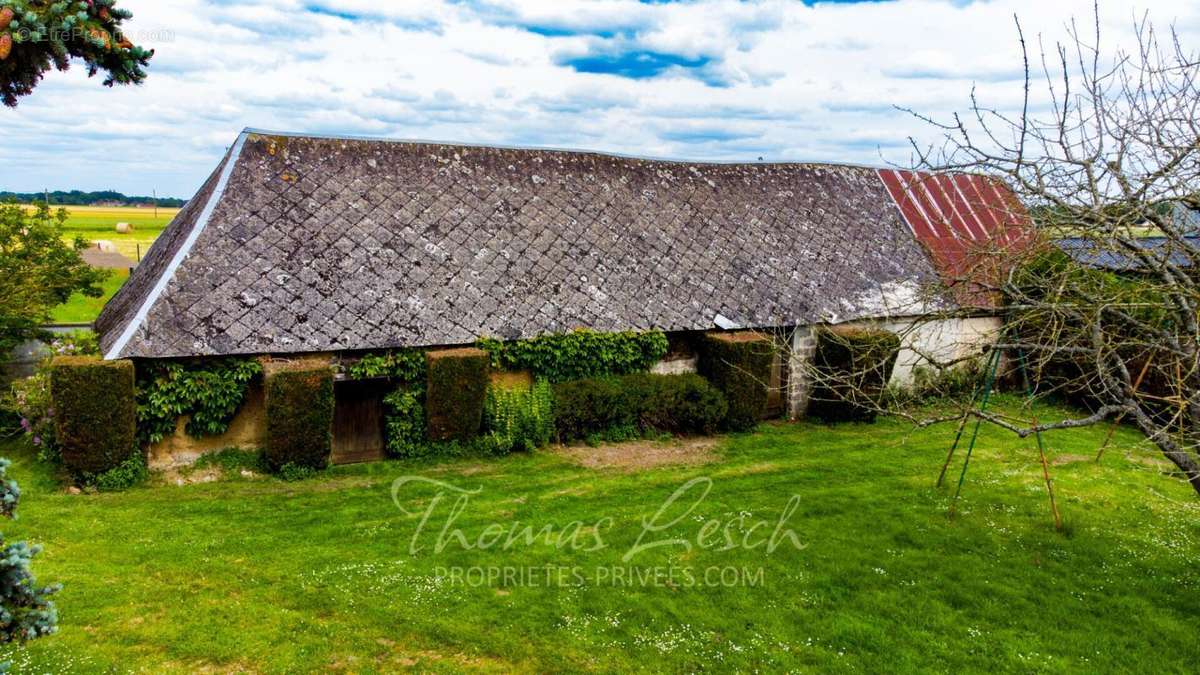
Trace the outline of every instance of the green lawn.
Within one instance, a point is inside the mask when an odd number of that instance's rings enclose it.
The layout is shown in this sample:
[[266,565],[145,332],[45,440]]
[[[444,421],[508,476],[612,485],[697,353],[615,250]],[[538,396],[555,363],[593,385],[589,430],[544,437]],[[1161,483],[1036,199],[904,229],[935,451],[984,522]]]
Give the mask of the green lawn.
[[66,303],[55,308],[51,315],[53,322],[58,323],[90,323],[94,321],[105,305],[127,280],[129,275],[128,271],[122,270],[113,270],[109,277],[103,283],[103,295],[97,298],[89,297],[79,293],[74,293]]
[[[1033,446],[997,432],[985,431],[967,479],[960,515],[947,519],[948,491],[932,487],[953,429],[915,431],[898,421],[867,426],[766,425],[756,434],[724,438],[710,464],[634,471],[584,468],[551,451],[499,459],[433,463],[393,462],[346,467],[298,484],[252,477],[181,486],[166,484],[121,494],[71,496],[16,442],[2,446],[24,491],[19,521],[3,526],[9,538],[29,538],[46,546],[35,567],[41,581],[66,584],[59,598],[62,632],[11,654],[17,671],[288,672],[307,670],[382,672],[405,668],[443,672],[626,671],[1017,672],[1193,672],[1200,657],[1200,503],[1185,485],[1168,475],[1132,432],[1121,431],[1100,465],[1089,461],[1105,431],[1101,428],[1049,434],[1058,497],[1069,533],[1054,532]],[[672,492],[693,478],[711,478],[711,493],[677,522],[642,541],[697,540],[707,520],[769,523],[750,534],[752,543],[771,531],[793,494],[799,507],[786,523],[807,547],[723,551],[667,544],[623,560],[647,519],[669,522],[687,510],[682,499],[659,520],[654,515]],[[490,524],[552,525],[555,535],[582,521],[578,542],[592,549],[597,530],[605,548],[589,551],[538,543],[465,550],[456,540],[440,553],[433,551],[457,494],[441,500],[420,532],[422,514],[437,489],[413,483],[399,489],[400,512],[389,495],[393,479],[411,474],[477,490],[453,523],[474,546]],[[453,566],[534,567],[579,566],[585,580],[525,583],[470,585],[453,582]],[[677,572],[685,567],[699,577],[709,568],[746,568],[758,583],[696,587]],[[612,583],[612,567],[676,568],[671,583]]]

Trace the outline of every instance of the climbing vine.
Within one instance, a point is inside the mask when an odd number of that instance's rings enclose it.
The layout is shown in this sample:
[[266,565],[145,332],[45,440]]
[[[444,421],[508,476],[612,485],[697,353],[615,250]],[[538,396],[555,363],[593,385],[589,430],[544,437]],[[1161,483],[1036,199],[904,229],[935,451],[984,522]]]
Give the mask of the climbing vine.
[[579,379],[644,372],[665,356],[669,347],[667,338],[661,331],[604,333],[585,330],[577,330],[569,333],[546,335],[531,339],[506,342],[490,338],[479,339],[477,346],[490,354],[493,367],[506,370],[529,370],[537,377],[556,383]]
[[191,415],[184,431],[195,438],[223,434],[245,400],[249,383],[262,372],[262,365],[253,358],[228,358],[188,362],[154,362],[139,365],[137,395],[137,409],[139,442],[156,443],[174,432],[180,416]]
[[383,377],[395,378],[409,383],[424,380],[426,369],[426,355],[421,349],[404,349],[379,353],[366,354],[357,361],[345,367],[346,376],[353,380]]

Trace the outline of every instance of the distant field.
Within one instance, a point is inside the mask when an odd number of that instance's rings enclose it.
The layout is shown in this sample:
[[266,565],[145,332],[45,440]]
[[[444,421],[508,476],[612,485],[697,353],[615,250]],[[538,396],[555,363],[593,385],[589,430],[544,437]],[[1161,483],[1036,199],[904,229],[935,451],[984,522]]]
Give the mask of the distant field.
[[[137,261],[146,251],[180,209],[173,208],[158,208],[155,216],[155,209],[136,207],[81,207],[65,207],[69,213],[66,225],[66,235],[70,238],[78,236],[90,241],[104,240],[112,242],[122,254]],[[114,228],[118,222],[128,222],[134,226],[134,232],[126,235],[118,234]]]
[[[90,242],[101,240],[112,242],[120,253],[135,261],[140,259],[179,210],[175,208],[158,208],[156,216],[154,208],[128,207],[96,207],[74,206],[66,208],[69,215],[65,225],[65,236],[69,239],[80,237]],[[67,303],[56,308],[51,314],[55,323],[86,323],[94,321],[105,304],[119,289],[128,277],[128,271],[115,271],[104,284],[104,295],[99,298],[90,298],[77,293]],[[115,229],[118,222],[126,222],[135,226],[131,234],[118,234]]]

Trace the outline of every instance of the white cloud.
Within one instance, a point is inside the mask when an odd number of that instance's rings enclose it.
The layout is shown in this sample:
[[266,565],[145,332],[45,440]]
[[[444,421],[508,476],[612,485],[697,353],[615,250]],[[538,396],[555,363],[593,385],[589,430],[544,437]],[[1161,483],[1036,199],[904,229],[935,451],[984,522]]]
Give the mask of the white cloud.
[[[8,141],[0,147],[0,189],[117,189],[127,192],[191,195],[243,127],[472,142],[578,147],[655,156],[722,159],[819,160],[879,163],[882,157],[903,161],[907,136],[932,137],[932,131],[893,107],[902,106],[942,116],[963,108],[971,88],[1002,109],[1020,105],[1020,60],[1011,16],[1020,15],[1028,38],[1062,39],[1069,18],[1090,16],[1091,0],[994,0],[987,2],[927,0],[857,3],[713,0],[654,4],[623,0],[505,0],[394,2],[371,0],[245,0],[234,4],[191,0],[121,0],[135,14],[129,32],[158,51],[145,86],[109,90],[78,68],[53,74],[15,110],[3,110]],[[1200,11],[1184,0],[1146,0],[1138,7],[1102,0],[1103,30],[1110,48],[1129,36],[1136,11],[1147,10],[1159,24],[1175,23],[1186,45],[1200,39]]]

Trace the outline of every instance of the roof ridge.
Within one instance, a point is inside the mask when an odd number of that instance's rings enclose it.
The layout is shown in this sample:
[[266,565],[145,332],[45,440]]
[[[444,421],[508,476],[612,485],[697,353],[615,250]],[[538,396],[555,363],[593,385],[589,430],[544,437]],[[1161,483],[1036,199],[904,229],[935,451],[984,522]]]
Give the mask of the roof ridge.
[[592,149],[551,146],[480,143],[461,141],[447,141],[432,139],[396,138],[377,136],[346,134],[327,134],[270,130],[250,127],[245,127],[242,134],[291,138],[323,140],[387,143],[484,149],[549,152],[582,155],[594,155],[621,159],[678,164],[728,166],[787,166],[849,168],[868,170],[877,170],[894,168],[861,163],[828,161],[807,161],[801,160],[779,161],[726,160],[716,159],[695,159],[634,154]]

